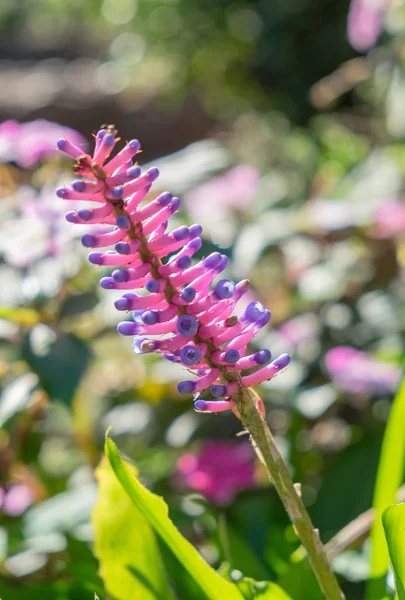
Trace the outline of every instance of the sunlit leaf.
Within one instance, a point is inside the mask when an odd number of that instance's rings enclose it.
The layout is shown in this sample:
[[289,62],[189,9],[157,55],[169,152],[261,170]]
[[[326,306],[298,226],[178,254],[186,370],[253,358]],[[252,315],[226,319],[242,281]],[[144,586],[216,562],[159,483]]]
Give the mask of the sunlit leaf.
[[401,503],[387,508],[383,513],[382,519],[388,546],[389,554],[392,564],[395,576],[396,589],[398,596],[398,600],[405,600],[405,503]]
[[[107,590],[115,600],[127,600],[131,598],[140,598],[144,600],[173,599],[165,574],[154,532],[142,514],[135,506],[116,477],[108,462],[105,458],[97,469],[97,477],[99,484],[98,500],[93,513],[93,522],[95,533],[95,553],[100,562],[100,572]],[[128,477],[136,477],[135,469],[127,466]]]
[[374,494],[373,506],[375,513],[375,518],[371,536],[371,563],[370,578],[367,588],[367,600],[378,600],[384,595],[386,587],[386,575],[388,570],[389,560],[388,548],[385,540],[383,527],[381,519],[384,509],[395,502],[396,494],[403,480],[405,460],[405,379],[401,385],[392,406],[391,411],[384,435]]
[[205,562],[194,547],[180,534],[168,516],[168,509],[163,499],[155,495],[142,486],[134,473],[122,459],[115,445],[110,438],[107,438],[105,450],[114,472],[136,507],[192,577],[209,600],[243,600],[242,596],[234,584],[226,581]]

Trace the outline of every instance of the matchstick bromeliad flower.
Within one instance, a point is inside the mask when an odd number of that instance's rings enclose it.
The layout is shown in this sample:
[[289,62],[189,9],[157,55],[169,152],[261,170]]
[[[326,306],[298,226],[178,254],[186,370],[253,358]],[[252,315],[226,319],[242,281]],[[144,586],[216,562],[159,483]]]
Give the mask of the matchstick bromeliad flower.
[[[202,247],[201,225],[181,226],[167,233],[169,218],[179,210],[180,200],[169,192],[162,193],[149,202],[144,202],[159,173],[155,167],[143,172],[132,160],[141,149],[138,140],[129,141],[122,150],[110,158],[119,139],[113,125],[98,130],[92,157],[65,138],[58,140],[57,147],[76,161],[74,171],[81,178],[73,182],[71,186],[59,188],[56,194],[63,199],[95,202],[95,207],[69,212],[66,217],[70,223],[106,225],[106,232],[83,235],[83,246],[99,249],[114,246],[113,250],[90,252],[90,263],[117,268],[110,276],[100,279],[101,288],[123,290],[123,296],[114,303],[118,311],[132,311],[132,319],[121,322],[117,327],[120,334],[134,337],[133,348],[136,355],[155,351],[168,360],[182,364],[198,377],[180,382],[177,389],[183,394],[193,394],[195,409],[202,412],[236,411],[236,403],[233,397],[238,391],[272,378],[287,366],[290,360],[286,353],[271,361],[271,353],[266,348],[248,355],[248,345],[257,332],[269,322],[271,315],[261,302],[251,302],[240,318],[233,314],[235,305],[249,287],[248,279],[237,283],[225,278],[217,279],[229,264],[226,256],[215,252],[193,264],[192,258]],[[214,399],[202,400],[199,395],[209,389]]]

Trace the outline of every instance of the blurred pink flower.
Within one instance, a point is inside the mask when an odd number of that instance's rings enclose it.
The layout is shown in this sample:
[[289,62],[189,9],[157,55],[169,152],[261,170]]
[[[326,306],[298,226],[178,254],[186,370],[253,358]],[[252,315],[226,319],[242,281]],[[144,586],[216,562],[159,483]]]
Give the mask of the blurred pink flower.
[[363,393],[372,395],[376,395],[393,392],[399,384],[401,373],[400,369],[392,365],[374,358],[366,353],[351,347],[342,346],[331,349],[325,356],[325,362],[327,370],[338,387],[345,391],[355,393]]
[[6,491],[0,487],[0,508],[2,509],[3,513],[9,516],[18,516],[25,512],[26,509],[33,503],[34,499],[31,489],[25,484],[14,484]]
[[68,136],[71,141],[85,150],[87,145],[86,139],[76,131],[70,128],[62,126],[56,123],[41,119],[29,122],[21,123],[14,120],[10,120],[0,123],[0,162],[8,162],[13,161],[23,168],[28,168],[32,166],[45,155],[53,152],[57,152],[56,145],[56,140],[61,137]]
[[260,175],[257,169],[248,165],[240,165],[231,169],[224,174],[213,179],[187,192],[185,199],[190,216],[208,230],[218,243],[225,245],[231,244],[237,229],[237,221],[234,217],[236,213],[244,213],[249,210],[260,180]]
[[349,42],[354,49],[360,52],[368,51],[376,42],[383,29],[383,15],[386,3],[386,0],[351,0],[351,3],[348,16],[347,32]]
[[381,238],[389,238],[393,235],[400,233],[405,233],[405,203],[397,201],[392,201],[381,204],[377,209],[375,218],[376,228],[376,235]]
[[203,446],[197,454],[184,454],[178,461],[175,479],[176,483],[183,487],[187,487],[202,494],[211,502],[218,505],[228,505],[241,490],[255,488],[254,465],[255,456],[249,442],[242,441],[236,442],[210,441]]

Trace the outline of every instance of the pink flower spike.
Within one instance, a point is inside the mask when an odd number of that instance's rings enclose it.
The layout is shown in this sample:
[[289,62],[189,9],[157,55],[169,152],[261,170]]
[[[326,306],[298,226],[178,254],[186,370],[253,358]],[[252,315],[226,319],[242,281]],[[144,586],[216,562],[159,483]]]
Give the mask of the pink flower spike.
[[87,234],[83,235],[81,240],[83,245],[88,248],[95,248],[106,247],[112,244],[114,244],[121,240],[125,237],[125,231],[118,229],[102,234]]
[[93,161],[99,165],[102,165],[105,161],[110,155],[116,143],[116,139],[114,133],[107,132],[101,139],[100,143],[96,145],[95,151],[93,157]]
[[216,413],[225,412],[231,410],[236,407],[236,402],[233,400],[228,401],[224,400],[196,400],[194,403],[194,409],[198,412],[212,413]]

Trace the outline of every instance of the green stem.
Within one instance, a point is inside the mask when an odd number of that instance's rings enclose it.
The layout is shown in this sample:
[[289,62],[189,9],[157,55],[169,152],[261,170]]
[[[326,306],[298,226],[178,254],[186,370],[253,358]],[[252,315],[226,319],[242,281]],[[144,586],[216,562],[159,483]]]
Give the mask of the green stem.
[[289,516],[297,534],[306,552],[312,569],[327,600],[344,600],[344,596],[335,576],[330,567],[322,544],[319,535],[319,531],[315,529],[300,496],[295,487],[288,469],[278,449],[274,439],[266,423],[257,410],[253,390],[240,389],[236,397],[237,406],[242,424],[249,433],[252,442],[259,457],[265,466]]

